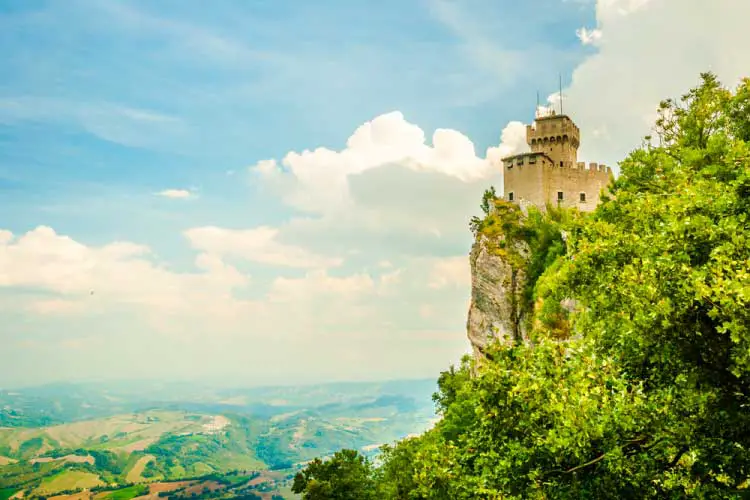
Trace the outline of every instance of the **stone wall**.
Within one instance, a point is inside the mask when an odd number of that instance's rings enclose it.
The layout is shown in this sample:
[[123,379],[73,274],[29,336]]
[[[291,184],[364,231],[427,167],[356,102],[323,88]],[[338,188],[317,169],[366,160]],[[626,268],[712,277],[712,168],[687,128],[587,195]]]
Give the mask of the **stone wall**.
[[[545,156],[537,156],[535,163],[529,163],[527,158],[519,164],[520,155],[511,167],[508,161],[503,166],[505,199],[509,200],[512,192],[512,201],[522,204],[532,204],[543,209],[547,202],[566,207],[575,207],[582,211],[592,211],[599,202],[601,191],[606,188],[612,178],[612,172],[610,167],[591,162],[587,167],[583,162],[578,162],[572,167],[560,167],[555,165]],[[562,201],[559,201],[558,192],[562,192]]]

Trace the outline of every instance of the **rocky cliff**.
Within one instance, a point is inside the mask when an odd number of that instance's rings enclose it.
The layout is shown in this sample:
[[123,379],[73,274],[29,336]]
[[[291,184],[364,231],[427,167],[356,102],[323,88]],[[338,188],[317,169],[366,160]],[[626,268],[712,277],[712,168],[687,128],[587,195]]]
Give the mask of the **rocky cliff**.
[[[476,238],[470,254],[470,264],[472,280],[471,300],[467,323],[467,333],[472,346],[475,358],[479,360],[484,359],[486,347],[495,340],[505,343],[514,343],[527,341],[526,325],[527,321],[523,293],[527,280],[526,273],[522,267],[513,264],[512,260],[494,251],[495,243],[488,237],[480,233]],[[516,254],[527,257],[529,253],[529,246],[523,242],[514,242]]]
[[542,211],[534,207],[523,208],[497,197],[492,189],[486,192],[482,204],[484,218],[474,217],[470,225],[475,238],[470,255],[470,265],[472,281],[471,301],[467,321],[467,335],[472,345],[474,356],[480,362],[488,357],[487,347],[497,342],[507,345],[526,343],[539,333],[556,338],[566,338],[571,334],[568,315],[576,305],[558,295],[546,297],[550,294],[549,280],[541,289],[537,286],[548,267],[565,254],[566,234],[562,227],[567,213],[558,209]]

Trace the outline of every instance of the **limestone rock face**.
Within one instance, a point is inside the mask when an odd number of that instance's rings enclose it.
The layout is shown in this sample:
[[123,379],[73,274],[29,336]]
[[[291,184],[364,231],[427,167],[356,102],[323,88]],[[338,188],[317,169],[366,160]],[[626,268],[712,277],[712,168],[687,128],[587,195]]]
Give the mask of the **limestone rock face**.
[[[506,259],[492,251],[490,243],[485,236],[479,235],[472,248],[470,255],[472,286],[471,300],[467,323],[467,335],[472,345],[475,359],[480,361],[486,358],[485,348],[496,339],[504,343],[527,342],[526,322],[522,296],[527,277],[523,270],[515,269]],[[529,250],[525,243],[519,243],[515,250],[522,254],[528,255]]]

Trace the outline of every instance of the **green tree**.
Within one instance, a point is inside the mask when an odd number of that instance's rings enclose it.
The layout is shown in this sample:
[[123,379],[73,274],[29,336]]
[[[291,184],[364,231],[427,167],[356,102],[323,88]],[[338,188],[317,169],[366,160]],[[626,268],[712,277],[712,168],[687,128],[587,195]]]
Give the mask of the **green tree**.
[[369,461],[355,450],[346,449],[337,452],[329,459],[325,460],[315,459],[302,471],[295,476],[292,488],[293,493],[301,494],[304,500],[366,500],[376,498],[372,467]]

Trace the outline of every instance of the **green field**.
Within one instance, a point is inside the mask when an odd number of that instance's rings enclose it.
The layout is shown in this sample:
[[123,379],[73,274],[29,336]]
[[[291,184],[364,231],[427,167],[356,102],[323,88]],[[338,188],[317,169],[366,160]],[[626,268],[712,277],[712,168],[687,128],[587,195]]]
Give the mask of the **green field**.
[[7,500],[16,493],[16,489],[14,488],[6,488],[4,489],[0,489],[0,500]]
[[130,500],[133,498],[147,494],[150,488],[146,485],[134,485],[132,486],[109,492],[96,499],[99,500]]
[[44,479],[36,492],[40,494],[48,494],[71,490],[78,490],[86,488],[91,488],[103,485],[98,475],[92,473],[74,470],[67,470],[58,474]]
[[146,455],[139,458],[129,471],[127,472],[126,479],[128,482],[133,483],[144,481],[142,474],[145,468],[148,463],[156,458],[152,455]]
[[153,411],[145,413],[118,415],[106,418],[63,424],[45,428],[24,428],[0,429],[0,454],[11,458],[26,459],[40,456],[58,449],[75,449],[79,448],[112,450],[130,452],[144,449],[167,433],[190,432],[200,431],[201,423],[189,418],[189,414],[182,412]]

